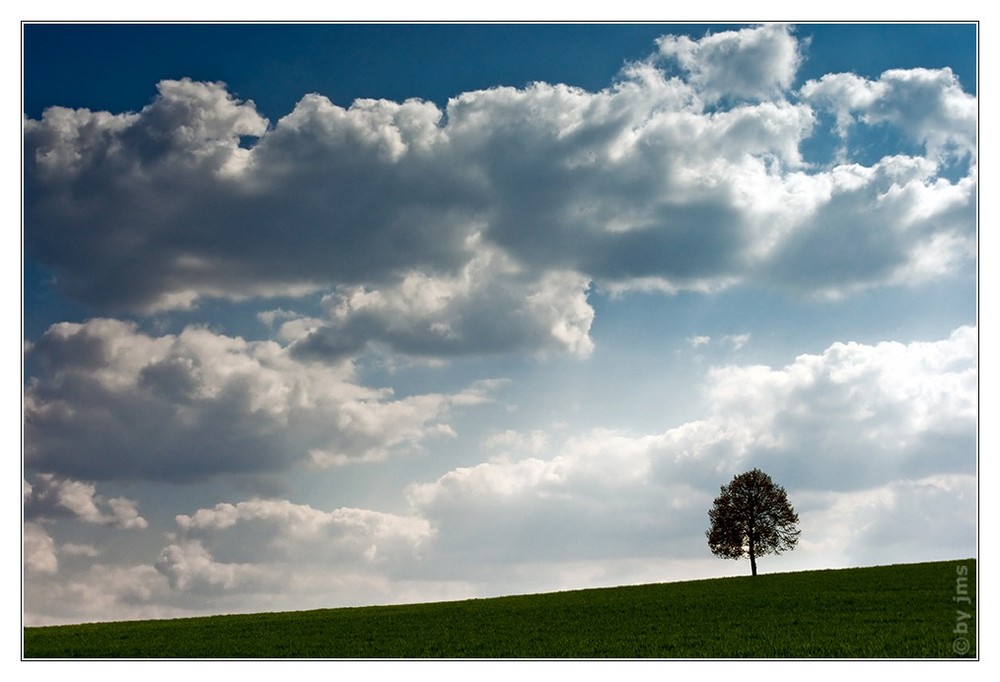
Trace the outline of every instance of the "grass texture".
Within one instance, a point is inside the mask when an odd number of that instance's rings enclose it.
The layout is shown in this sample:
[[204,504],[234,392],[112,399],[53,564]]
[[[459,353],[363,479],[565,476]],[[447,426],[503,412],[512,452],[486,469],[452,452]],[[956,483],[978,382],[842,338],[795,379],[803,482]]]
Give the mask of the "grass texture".
[[196,658],[436,659],[759,658],[976,658],[976,560],[955,561],[763,575],[425,604],[328,609],[308,611],[24,628],[23,658]]

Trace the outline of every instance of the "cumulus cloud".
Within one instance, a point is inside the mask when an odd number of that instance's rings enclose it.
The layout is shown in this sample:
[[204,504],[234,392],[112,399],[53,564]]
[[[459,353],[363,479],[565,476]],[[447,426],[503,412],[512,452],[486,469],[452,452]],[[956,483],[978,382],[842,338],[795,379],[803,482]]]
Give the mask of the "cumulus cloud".
[[664,36],[657,40],[660,57],[675,60],[688,75],[689,80],[707,101],[713,102],[724,97],[761,100],[779,96],[790,88],[802,58],[798,42],[788,27],[775,24],[707,35],[698,41],[685,36]]
[[177,590],[211,589],[233,590],[238,584],[242,586],[248,583],[252,586],[264,577],[261,568],[249,563],[222,563],[215,561],[198,540],[178,545],[170,545],[161,552],[156,565],[157,570],[169,579],[171,587]]
[[323,299],[327,318],[291,318],[280,326],[281,337],[292,341],[293,352],[306,357],[343,358],[359,353],[370,343],[383,345],[394,351],[417,356],[454,355],[477,353],[559,350],[585,357],[594,348],[589,333],[595,312],[586,299],[590,282],[574,272],[550,272],[539,281],[521,281],[517,267],[501,254],[484,250],[469,262],[455,277],[434,277],[413,271],[392,285],[376,288],[360,286],[340,288]]
[[169,580],[170,587],[179,593],[224,596],[240,592],[287,592],[285,598],[300,599],[308,594],[307,590],[327,591],[343,601],[345,585],[368,583],[368,592],[377,582],[384,586],[393,576],[405,575],[413,564],[420,561],[423,550],[434,537],[430,524],[422,518],[402,516],[355,508],[342,508],[327,512],[285,500],[254,499],[232,504],[224,503],[175,518],[179,529],[174,542],[161,551],[155,568]]
[[947,522],[923,524],[923,529],[941,538],[942,546],[968,548],[975,517],[975,442],[977,401],[977,336],[975,328],[962,327],[945,340],[930,342],[833,345],[820,355],[802,355],[786,367],[724,366],[710,371],[705,388],[713,414],[657,434],[639,435],[602,429],[557,440],[550,435],[506,432],[489,437],[487,445],[502,452],[488,462],[454,469],[434,481],[410,486],[406,492],[413,507],[435,524],[438,549],[470,557],[488,556],[494,562],[604,557],[620,559],[648,552],[695,559],[703,554],[705,515],[719,486],[739,472],[759,465],[794,494],[806,512],[805,547],[839,561],[886,558],[886,536],[897,533],[891,544],[919,559],[926,538],[910,526],[909,512],[921,507],[920,516],[960,520],[961,542],[953,538]]
[[[657,436],[639,437],[608,429],[596,429],[591,432],[557,440],[550,437],[543,441],[538,434],[507,434],[493,445],[505,444],[503,454],[487,462],[450,471],[433,482],[411,485],[406,492],[412,506],[431,521],[437,533],[436,550],[475,575],[476,556],[490,564],[512,565],[550,561],[556,563],[661,556],[668,546],[679,556],[693,553],[691,528],[697,528],[703,514],[699,504],[689,503],[705,496],[681,480],[653,480],[651,476],[657,449]],[[517,443],[538,454],[526,456]]]
[[[54,543],[38,524],[26,524],[25,556],[35,577],[26,587],[26,625],[88,621],[96,617],[119,620],[177,617],[210,613],[315,608],[326,605],[352,605],[427,600],[429,594],[469,597],[468,586],[422,578],[419,565],[434,540],[434,531],[423,518],[352,508],[339,508],[328,512],[286,500],[254,498],[233,504],[223,503],[178,516],[168,544],[150,559],[128,567],[103,564],[91,564],[86,570],[55,579],[56,559]],[[94,556],[78,549],[77,554]]]
[[825,492],[805,492],[800,494],[797,507],[803,526],[817,529],[802,540],[801,549],[828,557],[831,565],[851,565],[926,561],[930,558],[947,559],[972,555],[976,544],[977,481],[973,474],[939,474],[923,478],[902,479],[872,488],[845,493]]
[[711,372],[707,393],[716,413],[704,423],[711,431],[726,435],[729,466],[761,465],[765,469],[780,467],[788,484],[803,488],[824,487],[854,488],[880,485],[897,477],[951,472],[969,474],[974,473],[978,375],[977,330],[973,327],[961,327],[946,340],[905,344],[890,341],[872,346],[854,343],[834,344],[821,355],[803,355],[782,369],[754,366],[720,367]]
[[31,522],[26,522],[23,527],[22,535],[23,539],[23,563],[26,570],[46,574],[55,574],[58,570],[58,560],[55,547],[55,542],[45,529],[39,524]]
[[[421,103],[358,102],[346,111],[322,97],[309,95],[271,130],[251,103],[234,100],[221,83],[161,81],[157,98],[139,113],[115,115],[50,107],[39,121],[25,121],[31,179],[26,190],[33,255],[55,268],[67,293],[109,310],[183,308],[203,296],[243,297],[308,292],[337,282],[376,279],[400,266],[445,268],[464,263],[466,223],[473,216],[460,200],[434,197],[456,193],[464,182],[447,168],[420,161],[436,133],[437,109]],[[109,267],[84,267],[103,253]],[[260,137],[249,150],[239,144],[245,136]],[[79,204],[81,190],[89,195],[86,209]],[[428,212],[427,204],[443,209]]]
[[[770,25],[708,35],[700,40],[667,36],[660,40],[658,57],[626,66],[618,80],[597,93],[546,82],[460,93],[442,109],[425,101],[358,100],[345,109],[319,94],[306,95],[289,114],[272,124],[218,83],[163,81],[155,100],[139,112],[118,114],[54,107],[24,122],[26,250],[54,273],[62,290],[105,311],[183,308],[210,296],[230,299],[326,292],[333,316],[304,330],[300,351],[339,356],[375,342],[420,355],[556,348],[583,355],[590,349],[588,286],[616,293],[630,288],[713,291],[743,282],[771,284],[809,293],[840,295],[873,286],[923,281],[953,272],[975,255],[975,165],[958,181],[941,177],[938,160],[946,150],[969,152],[975,148],[976,102],[947,70],[889,70],[875,83],[850,74],[833,74],[790,91],[801,57],[800,43],[788,27]],[[815,169],[804,163],[799,147],[821,122],[820,111],[832,111],[841,133],[859,122],[896,128],[915,145],[867,165],[845,156],[839,164]],[[661,66],[678,63],[682,73],[671,77]]]
[[35,476],[33,485],[25,483],[25,493],[23,497],[25,518],[34,519],[47,519],[64,517],[75,518],[88,523],[103,525],[110,525],[120,528],[145,528],[148,522],[139,514],[136,501],[121,497],[107,498],[96,493],[96,486],[90,483],[67,479],[61,479],[51,474],[42,473]]
[[951,69],[890,69],[873,81],[849,73],[829,74],[817,80],[810,80],[800,89],[804,100],[835,114],[838,133],[845,139],[856,125],[876,126],[882,124],[891,125],[916,143],[925,146],[931,158],[938,159],[950,154],[975,156],[977,137],[977,101],[975,96],[965,92]]
[[935,164],[924,159],[897,156],[884,158],[872,167],[851,166],[834,168],[826,177],[802,178],[818,195],[826,195],[825,203],[813,210],[811,222],[803,223],[769,254],[768,273],[763,277],[772,282],[803,287],[816,294],[836,298],[878,285],[902,285],[926,282],[945,274],[956,272],[975,261],[976,247],[975,199],[978,185],[973,174],[953,183],[935,177]]
[[[55,324],[29,351],[27,357],[39,369],[25,390],[25,465],[34,470],[89,480],[128,478],[180,481],[225,474],[233,476],[275,473],[309,462],[321,466],[376,459],[419,448],[425,438],[455,434],[445,419],[451,407],[484,401],[490,386],[480,383],[454,395],[426,394],[394,399],[391,390],[366,388],[354,382],[349,363],[317,364],[300,361],[286,348],[272,341],[251,342],[214,333],[201,327],[188,327],[177,335],[149,336],[131,323],[97,318],[88,322]],[[96,518],[92,503],[93,487],[63,482],[58,497],[63,506]],[[125,519],[130,513],[125,501],[108,500],[111,517]],[[54,479],[41,478],[44,493],[55,500]]]
[[[322,604],[386,603],[504,593],[681,578],[694,566],[721,573],[743,571],[707,558],[703,534],[712,497],[734,473],[759,465],[789,490],[804,531],[799,549],[781,564],[788,570],[951,557],[973,551],[975,536],[975,441],[977,377],[977,329],[963,326],[945,339],[929,342],[837,343],[818,354],[802,354],[783,367],[721,366],[708,371],[703,389],[711,407],[710,415],[655,434],[640,434],[605,428],[570,433],[562,428],[493,432],[482,439],[489,461],[457,467],[432,480],[406,487],[409,515],[346,507],[326,511],[285,499],[257,498],[200,508],[177,516],[175,529],[151,566],[123,571],[121,586],[98,585],[97,575],[110,575],[112,567],[97,565],[59,586],[64,598],[71,589],[83,603],[115,614],[184,613],[219,611],[306,608]],[[43,579],[57,568],[55,547],[44,528],[30,523],[24,548],[34,574]],[[52,607],[50,595],[33,594],[34,617]],[[481,399],[473,388],[466,400]]]

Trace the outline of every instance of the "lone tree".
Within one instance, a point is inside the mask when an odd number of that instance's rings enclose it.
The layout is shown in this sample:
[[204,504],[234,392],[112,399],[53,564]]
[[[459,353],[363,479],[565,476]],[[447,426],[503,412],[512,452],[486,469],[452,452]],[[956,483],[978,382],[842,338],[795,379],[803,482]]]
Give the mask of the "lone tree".
[[797,528],[798,517],[789,502],[785,490],[775,484],[769,476],[756,468],[748,472],[735,476],[729,485],[723,486],[709,513],[711,527],[706,533],[710,549],[715,555],[723,558],[738,559],[749,555],[752,575],[757,576],[756,557],[767,554],[778,554],[795,548],[800,532]]

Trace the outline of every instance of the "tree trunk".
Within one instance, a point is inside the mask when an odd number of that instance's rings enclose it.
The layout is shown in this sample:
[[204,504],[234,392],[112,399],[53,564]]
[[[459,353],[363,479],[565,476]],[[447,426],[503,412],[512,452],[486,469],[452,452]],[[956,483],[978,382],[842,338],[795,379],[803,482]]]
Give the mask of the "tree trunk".
[[748,552],[750,560],[752,576],[756,576],[757,572],[755,552],[754,531],[753,524],[751,523],[748,535]]
[[752,576],[757,576],[757,570],[754,551],[751,545],[749,554],[750,556],[750,562],[751,566]]

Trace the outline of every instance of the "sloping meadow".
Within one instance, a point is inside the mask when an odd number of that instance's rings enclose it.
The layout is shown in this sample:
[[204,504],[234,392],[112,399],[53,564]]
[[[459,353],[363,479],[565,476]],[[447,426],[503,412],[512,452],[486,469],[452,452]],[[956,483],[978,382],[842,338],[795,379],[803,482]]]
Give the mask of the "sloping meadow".
[[504,658],[976,658],[976,560],[967,559],[942,562],[777,574],[436,603],[46,627],[24,629],[24,658],[350,658]]

